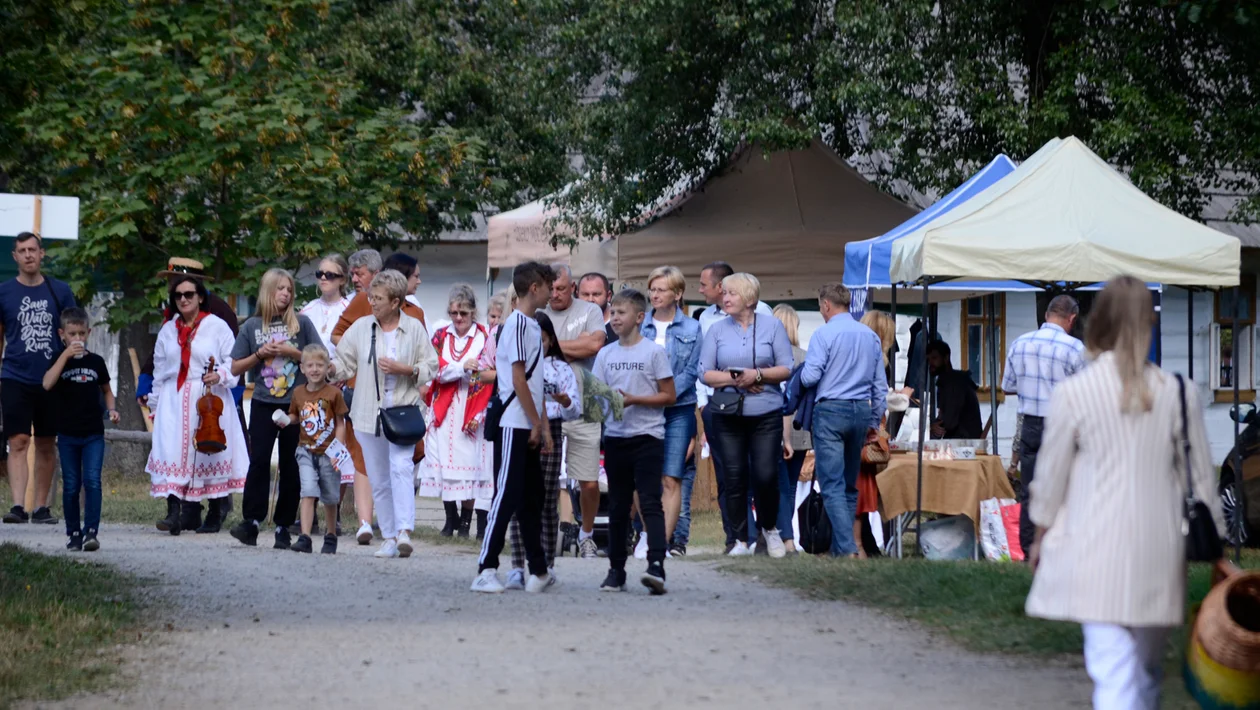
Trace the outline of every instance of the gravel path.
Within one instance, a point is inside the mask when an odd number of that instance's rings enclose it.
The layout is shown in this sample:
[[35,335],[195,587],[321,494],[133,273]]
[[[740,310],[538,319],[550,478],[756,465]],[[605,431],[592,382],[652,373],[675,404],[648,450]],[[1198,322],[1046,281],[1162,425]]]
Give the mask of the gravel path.
[[[32,707],[101,708],[211,707],[442,708],[462,707],[575,709],[700,707],[776,709],[929,707],[933,710],[984,707],[1055,708],[1088,707],[1089,683],[1082,670],[970,654],[910,626],[844,603],[810,601],[739,576],[720,573],[695,558],[669,564],[670,594],[652,599],[641,586],[624,595],[597,592],[606,564],[563,557],[556,568],[561,583],[544,595],[475,596],[467,590],[476,569],[472,548],[420,543],[410,560],[377,560],[346,537],[340,555],[330,557],[242,547],[227,535],[170,537],[142,527],[107,525],[102,537],[103,551],[91,556],[152,580],[158,598],[152,634],[125,651],[127,682],[107,694]],[[63,539],[55,527],[2,526],[0,537],[43,552],[62,552]]]

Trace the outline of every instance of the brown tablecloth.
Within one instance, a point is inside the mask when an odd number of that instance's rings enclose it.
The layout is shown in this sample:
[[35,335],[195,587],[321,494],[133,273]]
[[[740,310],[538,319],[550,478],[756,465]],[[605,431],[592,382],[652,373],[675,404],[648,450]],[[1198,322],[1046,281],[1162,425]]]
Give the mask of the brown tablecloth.
[[[923,460],[922,511],[950,515],[966,515],[978,526],[980,501],[991,498],[1015,498],[1015,494],[1007,477],[1000,456],[978,456],[973,460]],[[916,504],[917,454],[893,454],[887,466],[877,477],[884,519],[891,519],[905,512],[914,512]]]

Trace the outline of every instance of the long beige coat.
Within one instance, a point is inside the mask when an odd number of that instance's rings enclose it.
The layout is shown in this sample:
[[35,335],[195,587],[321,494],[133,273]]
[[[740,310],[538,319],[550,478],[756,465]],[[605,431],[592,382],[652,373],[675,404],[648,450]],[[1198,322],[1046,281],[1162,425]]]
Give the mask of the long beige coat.
[[[1186,576],[1182,507],[1186,476],[1182,460],[1181,411],[1176,378],[1151,365],[1145,373],[1155,398],[1151,412],[1137,414],[1120,413],[1121,382],[1113,356],[1106,352],[1081,372],[1061,383],[1054,391],[1030,495],[1030,517],[1036,525],[1049,528],[1042,544],[1041,562],[1025,607],[1030,616],[1079,622],[1111,623],[1127,626],[1175,626],[1183,622]],[[1219,529],[1223,530],[1223,518],[1199,400],[1194,384],[1187,381],[1186,392],[1195,494],[1210,507]]]

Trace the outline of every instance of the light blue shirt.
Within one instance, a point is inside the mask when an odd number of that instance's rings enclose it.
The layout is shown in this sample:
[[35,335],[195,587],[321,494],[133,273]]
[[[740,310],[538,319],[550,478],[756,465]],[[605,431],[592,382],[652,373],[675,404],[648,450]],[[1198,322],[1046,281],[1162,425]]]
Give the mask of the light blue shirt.
[[[710,328],[716,323],[729,317],[723,312],[719,304],[712,304],[702,311],[698,319],[700,325],[702,337],[708,334]],[[707,404],[708,398],[714,390],[702,381],[703,370],[699,374],[701,378],[696,383],[697,406],[704,408]],[[774,315],[771,309],[764,301],[759,301],[754,312],[770,316]]]
[[[700,358],[700,373],[733,368],[766,370],[775,367],[785,367],[790,371],[794,364],[791,345],[783,325],[775,316],[756,313],[754,326],[742,327],[733,318],[727,317],[713,324],[704,338]],[[760,393],[754,394],[745,392],[742,413],[746,416],[759,416],[782,410],[783,396],[780,386],[766,384]]]
[[801,375],[801,383],[806,387],[817,386],[817,401],[830,400],[870,401],[872,416],[871,428],[878,428],[886,406],[887,384],[879,337],[871,329],[855,320],[849,313],[841,313],[834,316],[812,335]]

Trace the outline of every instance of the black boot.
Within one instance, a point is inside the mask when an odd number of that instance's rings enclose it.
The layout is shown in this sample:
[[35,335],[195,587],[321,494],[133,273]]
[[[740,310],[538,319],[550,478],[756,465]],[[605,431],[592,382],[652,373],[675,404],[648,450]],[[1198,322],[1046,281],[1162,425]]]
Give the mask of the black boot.
[[167,497],[167,517],[157,522],[156,526],[158,530],[169,533],[174,536],[178,536],[181,531],[181,500],[172,494]]
[[181,506],[181,520],[180,525],[183,530],[196,531],[202,524],[203,505],[199,502],[184,501]]
[[220,531],[222,522],[221,507],[221,503],[222,499],[210,499],[207,505],[207,509],[204,521],[196,530],[196,534],[214,534]]
[[487,524],[488,512],[483,510],[476,510],[477,526],[477,532],[476,539],[480,541],[484,540]]
[[470,537],[470,530],[473,511],[465,508],[460,510],[460,517],[458,537],[466,539]]
[[446,522],[444,527],[440,532],[441,537],[451,537],[458,530],[460,523],[460,516],[457,502],[446,501],[443,505],[445,510],[446,518]]

